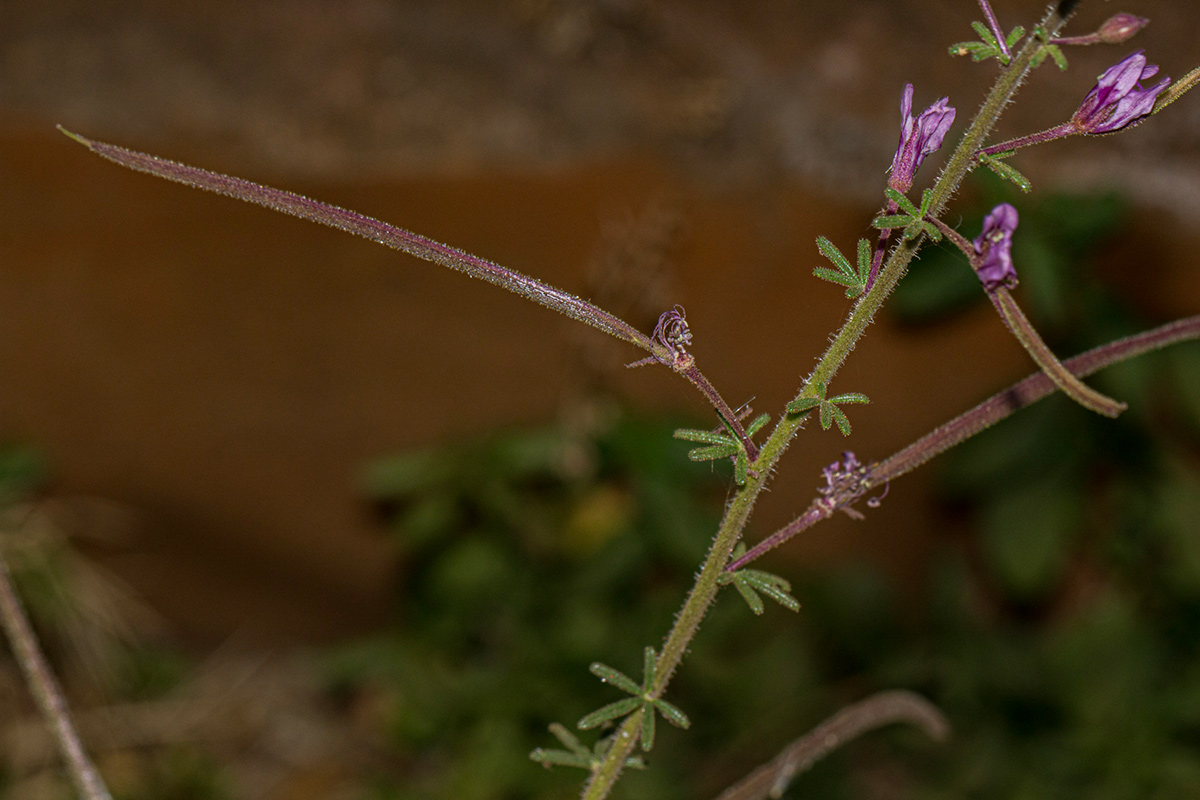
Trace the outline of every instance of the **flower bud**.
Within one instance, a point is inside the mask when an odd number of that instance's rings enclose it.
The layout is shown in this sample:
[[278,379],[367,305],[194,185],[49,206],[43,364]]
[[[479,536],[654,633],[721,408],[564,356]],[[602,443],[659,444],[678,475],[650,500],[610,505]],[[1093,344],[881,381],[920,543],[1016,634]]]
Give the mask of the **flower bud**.
[[1125,12],[1121,12],[1112,16],[1101,25],[1097,32],[1098,37],[1101,42],[1108,44],[1118,44],[1129,40],[1148,24],[1149,19],[1140,17]]

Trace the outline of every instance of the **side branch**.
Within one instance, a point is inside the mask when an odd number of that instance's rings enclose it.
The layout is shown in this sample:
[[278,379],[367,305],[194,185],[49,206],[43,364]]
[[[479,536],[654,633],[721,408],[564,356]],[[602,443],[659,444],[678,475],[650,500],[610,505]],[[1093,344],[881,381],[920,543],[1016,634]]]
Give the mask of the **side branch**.
[[942,741],[948,737],[951,727],[943,714],[929,701],[913,693],[905,691],[888,691],[873,695],[841,710],[786,748],[774,759],[723,792],[716,800],[758,800],[781,797],[794,777],[843,744],[865,733],[892,723],[905,722],[920,728],[933,740]]
[[589,302],[519,272],[362,214],[324,203],[293,193],[85,138],[59,126],[59,130],[95,153],[120,165],[169,180],[232,197],[345,231],[489,282],[644,349],[661,359],[669,357],[669,352],[628,323]]
[[[868,492],[915,469],[940,454],[1022,409],[1053,393],[1058,388],[1044,372],[1037,372],[991,397],[889,457],[868,467],[859,484],[859,491],[834,504],[825,497],[816,498],[801,516],[762,540],[725,568],[728,572],[739,569],[841,509],[856,514],[849,505]],[[1200,315],[1180,320],[1094,348],[1064,361],[1061,365],[1076,378],[1086,377],[1108,366],[1181,342],[1200,339]]]
[[85,752],[73,725],[61,690],[42,654],[11,579],[6,563],[0,554],[0,619],[30,690],[46,722],[52,729],[72,780],[80,796],[88,800],[111,800],[111,796]]

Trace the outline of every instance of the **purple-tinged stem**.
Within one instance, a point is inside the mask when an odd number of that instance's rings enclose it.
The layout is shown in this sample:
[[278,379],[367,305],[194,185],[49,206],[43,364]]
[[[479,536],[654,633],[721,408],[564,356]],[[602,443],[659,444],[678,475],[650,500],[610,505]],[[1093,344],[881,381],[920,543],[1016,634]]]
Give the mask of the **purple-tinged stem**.
[[752,464],[758,458],[759,449],[747,434],[739,416],[731,408],[716,389],[696,366],[694,361],[689,357],[687,366],[675,369],[700,390],[729,427],[734,431],[745,448],[748,461]]
[[[922,465],[934,457],[1050,394],[1057,388],[1043,371],[1030,376],[988,399],[884,460],[869,468],[864,484],[877,486],[905,474]],[[1072,375],[1082,378],[1113,364],[1177,343],[1200,338],[1200,316],[1193,316],[1103,345],[1063,361],[1063,365]]]
[[494,284],[644,349],[662,360],[671,358],[670,352],[631,325],[587,301],[521,273],[409,231],[352,211],[324,203],[293,193],[89,139],[60,128],[62,132],[99,155],[123,166],[169,180],[232,197],[348,232]]
[[[1052,393],[1058,388],[1044,372],[1037,372],[977,405],[887,458],[869,467],[862,481],[865,490],[884,485],[926,463],[933,458]],[[1097,347],[1061,362],[1064,368],[1078,378],[1085,377],[1113,364],[1184,341],[1200,339],[1200,314],[1177,321]],[[801,516],[760,542],[726,567],[724,571],[733,571],[742,567],[832,514],[837,509],[828,507],[824,497],[817,497]]]
[[1094,32],[1089,34],[1070,37],[1058,37],[1051,40],[1050,44],[1061,45],[1091,45],[1103,43],[1104,41],[1098,32]]
[[1008,327],[1034,361],[1058,388],[1080,405],[1102,415],[1114,418],[1127,408],[1126,404],[1108,397],[1086,385],[1066,369],[1045,343],[1037,331],[1029,321],[1006,288],[1002,286],[987,293]]
[[928,221],[932,223],[950,242],[960,249],[967,258],[969,262],[974,262],[977,256],[973,243],[965,238],[954,229],[939,219],[931,217],[927,217]]
[[996,39],[1001,51],[1006,59],[1010,59],[1011,55],[1006,42],[1005,37],[1000,27],[988,0],[978,0],[991,30]]
[[760,557],[767,552],[779,546],[794,536],[819,522],[831,516],[835,509],[821,498],[816,498],[805,512],[786,526],[767,537],[748,550],[743,555],[726,566],[724,571],[733,572]]
[[0,556],[0,619],[28,686],[45,720],[52,730],[72,781],[83,800],[111,800],[111,796],[85,751],[74,727],[61,689],[42,653],[2,556]]
[[[879,235],[872,259],[869,275],[863,290],[864,294],[870,291],[874,285],[882,265],[887,245],[892,233],[892,229],[881,229]],[[882,214],[891,215],[898,213],[898,205],[893,201],[889,199]]]
[[990,155],[1015,150],[1076,134],[1078,130],[1072,123],[1068,122],[1043,131],[1016,138],[980,149],[976,154],[976,160],[979,156]]
[[880,692],[843,708],[780,752],[778,756],[723,792],[716,800],[762,800],[768,797],[780,797],[793,778],[835,749],[865,733],[892,723],[904,722],[916,726],[932,739],[941,742],[950,734],[950,723],[938,708],[921,696],[902,690]]

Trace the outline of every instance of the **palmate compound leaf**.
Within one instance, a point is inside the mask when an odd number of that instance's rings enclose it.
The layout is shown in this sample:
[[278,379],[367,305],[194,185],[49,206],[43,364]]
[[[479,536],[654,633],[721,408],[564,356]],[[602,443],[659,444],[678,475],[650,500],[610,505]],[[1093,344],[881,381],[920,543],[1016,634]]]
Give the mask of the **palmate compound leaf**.
[[592,728],[635,712],[641,709],[641,747],[646,752],[652,748],[655,736],[655,713],[661,714],[671,723],[684,729],[691,724],[685,715],[675,706],[660,698],[654,700],[650,696],[650,688],[654,684],[657,667],[657,655],[653,648],[647,647],[644,651],[643,669],[644,677],[640,686],[622,673],[598,662],[591,665],[590,671],[606,682],[610,683],[635,696],[609,704],[579,720],[578,727],[582,729]]
[[[760,592],[776,602],[793,611],[799,611],[800,603],[790,594],[791,588],[790,582],[779,576],[760,570],[746,568],[732,572],[723,572],[719,579],[720,585],[733,585],[755,615],[764,614],[765,607],[759,595]],[[745,553],[745,544],[740,542],[731,555],[731,562],[736,561]]]
[[[814,276],[846,287],[846,296],[851,299],[864,291],[869,274],[870,264],[870,244],[865,240],[860,240],[858,247],[858,263],[856,269],[827,237],[821,236],[817,238],[818,250],[837,268],[816,267],[813,272]],[[866,254],[864,269],[864,247]]]
[[709,446],[694,448],[688,452],[688,458],[693,461],[709,461],[721,458],[733,456],[742,448],[739,441],[733,436],[706,430],[692,429],[679,429],[674,432],[674,438],[686,441],[700,442]]
[[815,387],[820,397],[815,398],[801,398],[791,401],[786,407],[787,412],[792,414],[805,413],[816,407],[819,411],[819,419],[822,429],[827,430],[835,423],[843,435],[848,436],[851,431],[851,425],[844,412],[836,406],[840,404],[862,404],[869,403],[869,398],[864,394],[855,392],[841,394],[828,399],[824,397],[827,390],[826,384],[817,383]]
[[[734,475],[736,483],[740,486],[746,483],[749,473],[749,460],[741,441],[724,420],[721,421],[727,433],[721,433],[696,429],[679,429],[674,432],[674,438],[704,443],[708,446],[695,448],[688,452],[689,460],[700,462],[732,457],[734,464]],[[764,413],[755,418],[746,428],[747,436],[754,436],[770,419],[770,414]]]
[[[566,766],[580,768],[591,771],[601,764],[611,745],[611,737],[600,738],[592,749],[587,748],[564,726],[558,723],[552,723],[548,729],[568,750],[536,748],[530,753],[530,758],[548,768],[552,766]],[[625,767],[643,770],[646,763],[639,757],[626,758]]]

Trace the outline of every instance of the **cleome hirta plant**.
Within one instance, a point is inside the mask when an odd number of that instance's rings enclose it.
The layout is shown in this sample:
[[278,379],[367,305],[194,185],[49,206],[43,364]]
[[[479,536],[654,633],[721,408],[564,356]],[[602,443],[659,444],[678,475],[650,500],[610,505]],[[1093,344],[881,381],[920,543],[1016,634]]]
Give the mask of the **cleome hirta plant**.
[[[979,231],[957,231],[947,205],[970,172],[984,167],[1028,193],[1032,184],[1013,164],[1020,149],[1069,137],[1115,134],[1142,123],[1177,100],[1200,79],[1199,69],[1172,83],[1140,50],[1117,58],[1059,126],[1003,142],[991,142],[989,133],[1030,72],[1044,66],[1066,70],[1068,47],[1126,43],[1148,22],[1129,13],[1116,13],[1094,33],[1063,35],[1077,2],[1056,1],[1035,24],[1005,31],[986,0],[978,0],[985,20],[971,24],[978,38],[949,46],[950,56],[968,56],[996,73],[992,88],[959,136],[938,178],[914,195],[922,162],[944,147],[961,114],[946,96],[914,114],[917,89],[905,84],[900,97],[900,135],[871,233],[854,244],[852,261],[827,237],[818,237],[817,250],[829,263],[813,270],[814,275],[843,289],[853,306],[791,401],[773,414],[734,410],[700,369],[684,308],[666,309],[654,330],[647,334],[595,305],[524,274],[384,222],[302,196],[96,141],[64,129],[64,134],[103,157],[135,170],[234,197],[352,233],[497,285],[615,337],[644,352],[629,367],[662,366],[693,384],[717,415],[712,429],[680,429],[674,435],[691,446],[687,459],[730,463],[735,484],[694,584],[661,643],[628,643],[644,652],[642,675],[631,677],[597,660],[590,671],[614,690],[612,702],[571,723],[582,732],[599,731],[595,739],[584,741],[559,721],[549,725],[555,739],[530,757],[546,766],[583,769],[583,798],[606,798],[626,768],[654,768],[645,756],[662,732],[657,723],[688,729],[689,717],[667,699],[669,687],[712,603],[724,586],[738,592],[755,615],[765,613],[763,598],[798,612],[788,580],[750,566],[758,557],[839,511],[861,520],[885,498],[891,482],[942,452],[1057,390],[1095,413],[1116,418],[1127,405],[1088,386],[1082,379],[1102,368],[1181,341],[1200,338],[1200,316],[1187,318],[1062,359],[1053,353],[1019,306],[1016,295],[1021,266],[1013,260],[1012,245],[1021,234],[1019,208],[1004,202],[991,210]],[[867,396],[836,384],[840,368],[923,246],[945,240],[957,247],[1004,324],[1028,353],[1037,371],[890,456],[867,459],[849,450],[820,474],[812,501],[799,517],[755,544],[741,540],[758,498],[769,484],[780,459],[801,432],[815,424],[851,436],[853,407],[869,402]],[[906,692],[884,692],[851,705],[725,793],[723,799],[779,796],[795,773],[854,735],[891,722],[914,723],[936,738],[946,734],[947,723],[927,701]],[[46,716],[53,722],[80,794],[91,799],[108,796],[75,738],[65,706],[21,616],[20,604],[5,581],[1,595],[6,627]]]

